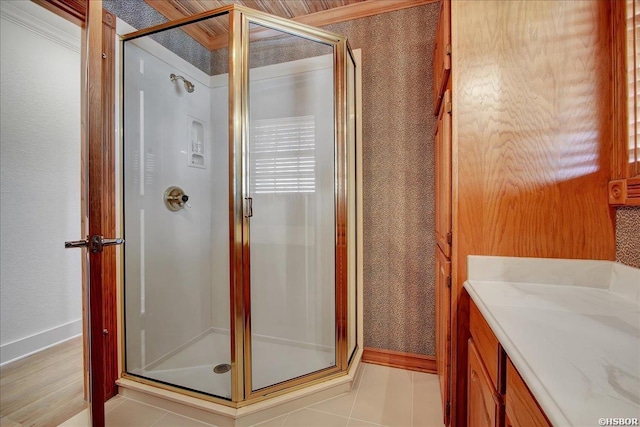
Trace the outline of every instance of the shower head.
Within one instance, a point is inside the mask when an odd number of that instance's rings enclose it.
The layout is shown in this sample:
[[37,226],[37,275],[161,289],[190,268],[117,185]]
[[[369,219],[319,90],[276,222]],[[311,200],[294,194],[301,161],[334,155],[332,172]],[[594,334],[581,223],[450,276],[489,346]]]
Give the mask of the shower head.
[[171,82],[175,82],[178,80],[182,80],[186,89],[188,93],[190,93],[194,92],[194,86],[191,82],[187,80],[182,76],[176,76],[174,73],[170,74],[170,78]]

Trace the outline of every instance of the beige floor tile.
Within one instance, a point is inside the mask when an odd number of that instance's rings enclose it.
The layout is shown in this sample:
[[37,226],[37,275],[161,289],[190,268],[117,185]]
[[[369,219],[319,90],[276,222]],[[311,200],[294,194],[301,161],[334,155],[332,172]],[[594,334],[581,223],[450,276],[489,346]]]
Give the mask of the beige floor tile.
[[288,416],[288,414],[287,414],[262,422],[251,427],[279,427],[283,426],[284,423]]
[[412,372],[413,379],[414,383],[427,383],[431,384],[435,383],[438,384],[438,376],[435,374],[431,374],[419,372]]
[[303,409],[298,411],[290,413],[284,423],[283,427],[347,427],[348,418],[334,415],[309,409]]
[[351,413],[354,403],[356,397],[357,391],[353,390],[349,392],[308,407],[310,408],[324,412],[345,417],[349,417]]
[[151,406],[126,399],[125,401],[106,414],[106,427],[149,427],[159,420],[167,411]]
[[189,418],[183,417],[177,414],[168,412],[157,421],[153,425],[153,427],[210,427],[212,424],[208,424]]
[[114,409],[116,407],[125,402],[126,400],[125,398],[119,395],[117,395],[109,399],[105,404],[105,413],[110,411]]
[[389,381],[390,377],[397,381],[405,381],[408,383],[412,383],[412,372],[407,370],[372,364],[367,364],[363,376],[361,386],[365,385],[369,386],[386,385]]
[[348,421],[347,427],[378,427],[381,425],[359,420],[358,420],[352,418]]
[[410,427],[412,423],[412,372],[375,365],[367,365],[355,402],[351,417],[356,419],[394,427]]
[[426,427],[443,426],[443,417],[439,383],[436,375],[418,373],[414,373],[413,394],[413,427]]
[[73,417],[63,423],[58,427],[90,427],[89,409],[85,409]]

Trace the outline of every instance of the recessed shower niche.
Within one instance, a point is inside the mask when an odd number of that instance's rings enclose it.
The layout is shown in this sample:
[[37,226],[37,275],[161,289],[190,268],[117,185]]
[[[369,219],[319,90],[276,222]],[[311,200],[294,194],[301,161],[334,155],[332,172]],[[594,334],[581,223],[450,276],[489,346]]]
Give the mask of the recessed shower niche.
[[[236,419],[255,402],[280,401],[292,392],[300,394],[331,390],[347,391],[362,353],[360,293],[357,172],[356,59],[344,37],[232,4],[179,22],[171,22],[122,36],[121,46],[124,224],[125,237],[123,291],[123,378],[118,382],[125,392],[161,390],[175,402],[185,396],[234,408]],[[190,35],[204,32],[211,37],[196,49]]]
[[188,115],[188,121],[187,126],[188,130],[187,151],[187,155],[188,165],[192,167],[202,168],[206,168],[205,161],[205,131],[204,124],[200,121]]

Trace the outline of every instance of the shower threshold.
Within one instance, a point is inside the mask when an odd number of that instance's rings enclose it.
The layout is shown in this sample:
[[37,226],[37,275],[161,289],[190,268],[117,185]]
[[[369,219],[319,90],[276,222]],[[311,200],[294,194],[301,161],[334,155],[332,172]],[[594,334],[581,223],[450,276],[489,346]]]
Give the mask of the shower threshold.
[[[306,406],[314,404],[339,395],[351,390],[361,364],[362,349],[358,349],[346,374],[319,382],[267,399],[247,404],[239,408],[235,408],[179,392],[158,387],[141,382],[129,377],[120,378],[117,382],[120,394],[129,399],[164,408],[175,413],[204,422],[224,427],[248,427]],[[230,373],[219,375],[213,374],[222,377]]]
[[[132,370],[131,374],[227,399],[231,398],[231,371],[216,373],[215,368],[220,365],[230,364],[229,341],[228,331],[211,329],[186,346],[150,364],[146,368]],[[255,335],[252,344],[252,382],[254,390],[261,388],[333,366],[335,362],[335,351],[333,347],[312,345],[307,343]]]

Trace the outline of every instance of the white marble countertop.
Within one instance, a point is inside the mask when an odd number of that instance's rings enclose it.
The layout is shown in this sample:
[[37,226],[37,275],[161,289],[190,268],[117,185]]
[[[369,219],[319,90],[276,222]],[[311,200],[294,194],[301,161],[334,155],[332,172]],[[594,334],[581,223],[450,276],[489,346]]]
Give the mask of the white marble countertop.
[[469,256],[468,279],[465,287],[545,413],[554,426],[597,426],[600,418],[640,418],[640,270],[607,261],[595,261]]

